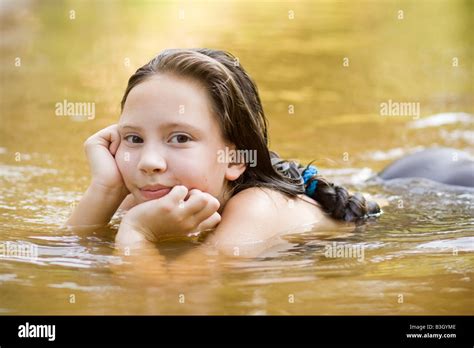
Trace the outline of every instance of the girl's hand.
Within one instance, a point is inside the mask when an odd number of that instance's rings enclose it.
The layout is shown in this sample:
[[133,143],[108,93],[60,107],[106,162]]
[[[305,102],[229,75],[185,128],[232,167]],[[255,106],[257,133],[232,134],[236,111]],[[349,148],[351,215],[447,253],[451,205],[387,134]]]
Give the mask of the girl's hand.
[[120,135],[118,131],[118,126],[114,124],[99,131],[87,139],[84,144],[86,155],[88,159],[92,177],[92,183],[106,189],[127,192],[125,185],[114,158],[116,152],[120,143]]
[[84,144],[85,151],[89,162],[92,178],[91,184],[67,221],[65,225],[72,226],[87,226],[87,228],[99,225],[104,225],[108,223],[129,192],[125,185],[116,163],[114,156],[120,143],[120,136],[117,129],[117,125],[113,125],[101,130],[87,139]]
[[183,186],[175,186],[167,195],[159,199],[149,201],[139,204],[131,209],[123,218],[116,239],[116,243],[128,245],[132,243],[146,240],[150,242],[155,242],[163,240],[188,236],[189,234],[199,232],[216,227],[220,221],[221,217],[218,212],[220,204],[218,200],[211,195],[196,189],[190,190],[188,196],[188,189]]

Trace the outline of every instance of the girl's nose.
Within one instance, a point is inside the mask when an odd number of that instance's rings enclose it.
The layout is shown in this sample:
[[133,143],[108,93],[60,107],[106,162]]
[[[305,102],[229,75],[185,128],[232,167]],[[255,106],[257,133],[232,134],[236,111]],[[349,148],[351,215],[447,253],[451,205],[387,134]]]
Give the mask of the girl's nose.
[[166,162],[164,158],[159,153],[156,149],[143,149],[142,155],[140,161],[137,168],[145,174],[152,174],[166,171]]

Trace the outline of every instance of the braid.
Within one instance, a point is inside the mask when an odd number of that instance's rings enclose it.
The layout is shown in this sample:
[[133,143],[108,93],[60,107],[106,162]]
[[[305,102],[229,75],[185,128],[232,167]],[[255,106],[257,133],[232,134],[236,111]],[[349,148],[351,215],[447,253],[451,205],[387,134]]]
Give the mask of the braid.
[[324,209],[335,218],[346,221],[354,221],[367,218],[375,215],[381,212],[380,208],[377,203],[367,201],[361,193],[355,193],[351,196],[344,187],[338,186],[330,182],[326,179],[318,175],[312,177],[312,179],[318,181],[317,188],[311,197],[321,204]]
[[343,187],[335,185],[317,173],[317,169],[313,166],[309,165],[304,167],[292,161],[286,161],[279,158],[277,154],[272,152],[272,163],[276,171],[286,177],[291,178],[296,185],[303,188],[305,194],[312,198],[319,203],[326,212],[330,214],[333,218],[350,222],[360,221],[374,216],[378,216],[381,212],[380,208],[376,202],[366,200],[364,196],[360,193],[355,193],[352,195]]

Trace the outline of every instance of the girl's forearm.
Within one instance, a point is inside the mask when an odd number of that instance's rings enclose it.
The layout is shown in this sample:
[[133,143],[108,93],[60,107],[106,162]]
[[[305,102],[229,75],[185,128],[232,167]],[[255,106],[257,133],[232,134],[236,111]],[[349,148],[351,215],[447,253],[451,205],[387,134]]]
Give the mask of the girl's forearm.
[[67,226],[79,226],[102,225],[108,224],[110,220],[128,193],[125,188],[111,189],[105,187],[99,184],[91,183],[66,223]]

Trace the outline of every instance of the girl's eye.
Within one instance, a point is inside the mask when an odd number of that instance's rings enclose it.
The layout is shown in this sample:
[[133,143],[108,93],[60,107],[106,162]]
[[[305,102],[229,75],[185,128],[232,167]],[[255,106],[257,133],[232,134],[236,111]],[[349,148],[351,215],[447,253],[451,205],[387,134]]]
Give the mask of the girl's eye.
[[143,139],[140,137],[136,135],[127,135],[129,136],[125,136],[124,139],[129,142],[132,143],[136,144],[137,143],[143,143]]
[[171,139],[175,139],[175,141],[170,141],[173,143],[185,143],[192,139],[188,136],[184,134],[176,134],[178,135],[174,135]]

